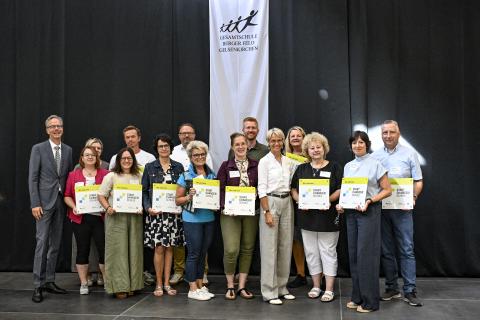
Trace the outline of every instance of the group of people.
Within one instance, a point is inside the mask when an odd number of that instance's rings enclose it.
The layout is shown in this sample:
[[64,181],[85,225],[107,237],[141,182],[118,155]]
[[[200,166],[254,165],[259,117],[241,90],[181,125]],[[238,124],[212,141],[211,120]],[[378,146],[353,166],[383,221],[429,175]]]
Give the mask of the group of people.
[[[37,303],[43,301],[43,292],[67,293],[55,284],[55,267],[62,235],[62,227],[66,204],[77,246],[76,265],[81,285],[79,294],[88,294],[88,258],[92,238],[97,248],[99,267],[106,291],[122,300],[144,287],[144,272],[151,263],[155,274],[154,296],[176,295],[177,291],[172,286],[184,278],[189,284],[188,298],[205,301],[215,297],[207,288],[207,255],[215,230],[215,215],[219,215],[224,250],[223,259],[226,286],[225,299],[232,300],[238,298],[251,299],[255,296],[246,286],[257,237],[260,245],[261,273],[260,278],[262,299],[273,305],[282,305],[284,300],[292,300],[296,297],[288,290],[292,249],[298,275],[293,286],[306,283],[304,265],[305,258],[313,284],[307,297],[327,302],[335,300],[334,286],[338,263],[336,250],[341,226],[341,216],[345,215],[352,286],[351,300],[346,307],[363,313],[378,310],[380,301],[401,297],[398,285],[398,264],[403,278],[403,299],[411,305],[422,306],[416,295],[412,210],[382,210],[381,201],[392,194],[389,178],[413,178],[413,197],[415,202],[423,188],[421,168],[415,152],[399,143],[400,131],[397,121],[387,120],[382,125],[383,148],[370,154],[371,143],[367,133],[354,131],[348,143],[355,157],[342,168],[340,164],[327,158],[330,148],[327,138],[318,132],[307,133],[299,126],[292,127],[287,134],[275,127],[267,131],[266,146],[257,141],[259,126],[256,118],[248,117],[243,120],[243,131],[230,135],[231,151],[217,172],[213,171],[207,144],[195,139],[195,127],[189,123],[180,124],[178,133],[180,144],[176,147],[168,135],[160,134],[155,137],[151,154],[140,148],[141,131],[132,125],[123,130],[126,146],[111,158],[108,171],[104,161],[99,159],[104,145],[99,139],[89,139],[81,151],[77,169],[73,169],[71,148],[62,142],[63,119],[53,114],[44,122],[49,139],[32,147],[29,171],[29,188],[33,215],[36,221],[36,245],[33,271],[35,287],[32,300]],[[328,179],[330,204],[326,210],[298,208],[301,179]],[[254,187],[256,191],[255,215],[237,215],[230,210],[225,210],[225,190],[227,186]],[[218,180],[220,185],[220,207],[218,211],[193,207],[192,200],[196,193],[193,183],[194,178]],[[113,187],[118,184],[142,185],[142,208],[133,213],[116,212],[113,206]],[[339,203],[342,179],[360,177],[368,179],[365,202],[353,209],[345,209]],[[153,184],[173,184],[176,191],[174,203],[182,208],[177,212],[162,212],[153,208]],[[80,214],[76,206],[75,186],[98,186],[98,201],[103,209],[93,213]],[[384,269],[386,290],[381,296],[379,286],[380,260]],[[144,255],[146,247],[153,253],[151,258]],[[325,290],[320,288],[324,278]]]

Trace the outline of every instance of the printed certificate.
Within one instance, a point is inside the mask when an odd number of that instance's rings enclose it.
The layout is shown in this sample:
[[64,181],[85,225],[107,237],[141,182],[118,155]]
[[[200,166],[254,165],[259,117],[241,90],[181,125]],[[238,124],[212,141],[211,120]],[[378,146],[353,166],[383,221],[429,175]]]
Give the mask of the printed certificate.
[[226,186],[225,191],[225,197],[224,214],[231,215],[244,215],[251,216],[255,215],[255,211],[256,187],[242,187]]
[[117,212],[136,213],[140,213],[142,209],[142,184],[114,184],[113,189],[113,209]]
[[413,209],[413,178],[389,178],[390,183],[392,188],[392,195],[389,197],[382,200],[382,209]]
[[193,178],[193,188],[197,191],[193,199],[192,207],[195,209],[198,208],[216,210],[220,209],[220,181],[200,178]]
[[75,194],[76,206],[78,213],[82,214],[89,213],[95,213],[104,212],[104,208],[103,208],[98,200],[98,190],[100,189],[100,185],[92,185],[86,186],[77,185],[75,188]]
[[329,196],[329,179],[299,179],[299,199],[298,203],[299,209],[315,209],[324,210],[329,209],[330,205]]
[[368,177],[346,177],[342,178],[342,182],[339,203],[344,209],[355,209],[359,206],[364,206],[366,199],[366,194],[368,181]]
[[287,152],[286,153],[286,157],[287,157],[298,162],[298,163],[303,164],[301,163],[305,163],[309,160],[307,158],[299,155]]
[[153,183],[152,202],[152,209],[163,212],[173,213],[177,213],[177,214],[182,212],[182,208],[176,205],[175,202],[176,193],[177,185],[175,184],[169,184]]

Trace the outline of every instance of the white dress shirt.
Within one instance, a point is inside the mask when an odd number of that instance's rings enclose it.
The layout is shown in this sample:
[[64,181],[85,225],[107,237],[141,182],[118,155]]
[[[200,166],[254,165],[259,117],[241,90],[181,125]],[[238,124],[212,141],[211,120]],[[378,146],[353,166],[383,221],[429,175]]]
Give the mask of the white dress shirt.
[[61,142],[59,145],[55,144],[52,140],[49,139],[49,143],[50,143],[54,158],[55,158],[55,154],[56,152],[55,147],[59,146],[57,147],[59,147],[60,160],[61,158],[62,153]]
[[[178,144],[180,145],[175,146],[173,150],[171,155],[171,159],[181,163],[183,166],[185,171],[187,171],[191,162],[186,151],[186,147],[185,149],[182,144]],[[209,153],[207,153],[206,163],[209,168],[213,170],[213,167],[212,160]]]
[[290,186],[295,167],[294,161],[282,155],[281,159],[281,163],[275,159],[275,157],[270,151],[266,156],[260,159],[258,166],[258,194],[260,199],[268,195],[266,193],[285,193],[290,192]]

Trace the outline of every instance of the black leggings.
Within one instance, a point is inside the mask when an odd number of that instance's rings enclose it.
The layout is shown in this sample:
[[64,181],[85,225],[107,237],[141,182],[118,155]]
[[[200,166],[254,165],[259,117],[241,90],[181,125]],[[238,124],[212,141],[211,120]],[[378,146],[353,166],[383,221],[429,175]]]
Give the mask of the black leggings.
[[104,224],[102,217],[88,214],[83,214],[82,223],[78,224],[72,221],[72,228],[77,244],[77,249],[76,264],[84,265],[89,263],[90,243],[92,236],[98,251],[99,260],[99,264],[104,264],[105,237]]

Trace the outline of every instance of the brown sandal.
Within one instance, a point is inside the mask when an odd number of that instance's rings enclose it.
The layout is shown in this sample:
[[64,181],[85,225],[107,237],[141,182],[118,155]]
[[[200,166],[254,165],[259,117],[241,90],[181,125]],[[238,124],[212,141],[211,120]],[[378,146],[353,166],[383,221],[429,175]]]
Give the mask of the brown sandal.
[[250,291],[245,288],[242,288],[237,291],[237,295],[240,295],[242,298],[246,299],[250,299],[254,298],[254,295]]
[[230,300],[235,300],[236,298],[235,288],[227,288],[227,290],[225,294],[225,299]]
[[126,299],[128,295],[127,294],[126,292],[117,292],[119,293],[115,293],[115,297],[118,299]]

